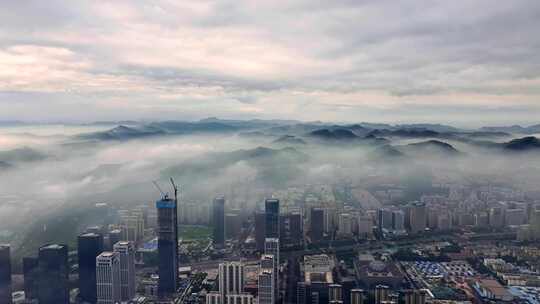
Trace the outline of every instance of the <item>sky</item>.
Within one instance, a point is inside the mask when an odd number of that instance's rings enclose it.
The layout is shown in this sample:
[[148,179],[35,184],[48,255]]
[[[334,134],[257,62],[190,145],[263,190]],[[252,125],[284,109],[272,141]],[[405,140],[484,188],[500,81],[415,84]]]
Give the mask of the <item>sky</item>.
[[91,121],[132,119],[149,120],[177,119],[192,120],[208,117],[316,120],[340,122],[435,122],[469,126],[540,123],[540,0],[494,1],[490,0],[422,1],[377,0],[323,1],[314,0],[274,1],[178,1],[174,0],[137,1],[7,0],[0,3],[0,120],[87,122]]

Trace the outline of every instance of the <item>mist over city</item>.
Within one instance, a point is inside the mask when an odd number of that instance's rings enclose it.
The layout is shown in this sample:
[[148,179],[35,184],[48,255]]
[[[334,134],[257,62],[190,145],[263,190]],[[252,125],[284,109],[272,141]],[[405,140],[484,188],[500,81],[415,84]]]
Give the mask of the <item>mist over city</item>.
[[0,304],[114,304],[118,303],[257,304],[492,304],[540,304],[540,112],[540,2],[527,0],[498,3],[490,1],[165,1],[103,1],[81,2],[55,0],[51,1],[8,1],[0,4],[0,268]]

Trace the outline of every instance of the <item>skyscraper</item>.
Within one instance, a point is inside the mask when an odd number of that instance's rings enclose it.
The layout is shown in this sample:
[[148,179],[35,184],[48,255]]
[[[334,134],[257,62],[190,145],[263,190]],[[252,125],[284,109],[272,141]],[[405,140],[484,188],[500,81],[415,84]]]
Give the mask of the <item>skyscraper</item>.
[[97,304],[115,304],[120,303],[121,299],[120,270],[120,260],[119,253],[115,252],[102,252],[96,259],[97,294]]
[[178,272],[178,233],[177,210],[177,199],[171,199],[166,196],[156,202],[156,204],[158,215],[158,225],[157,229],[158,239],[158,254],[159,258],[158,271],[159,278],[158,283],[158,293],[160,297],[166,297],[175,292],[177,288]]
[[255,215],[255,233],[256,249],[261,252],[265,251],[264,250],[265,235],[265,217],[265,213],[261,212],[256,212]]
[[242,293],[244,289],[244,265],[240,262],[225,262],[219,264],[219,289],[223,303],[223,304],[227,304],[227,295],[238,294]]
[[426,205],[420,202],[416,202],[411,205],[410,212],[410,221],[411,233],[414,234],[422,232],[425,230],[427,223],[427,214]]
[[97,296],[96,293],[96,271],[95,262],[96,258],[103,250],[103,239],[102,235],[95,233],[86,233],[78,236],[78,255],[79,277],[79,291],[81,300],[90,303],[96,303]]
[[425,304],[426,302],[426,292],[423,290],[405,290],[403,293],[404,303],[407,304]]
[[351,297],[350,304],[364,304],[367,298],[366,292],[364,290],[360,289],[352,289],[351,292]]
[[273,269],[263,268],[259,271],[258,278],[258,304],[275,304],[275,295],[274,288],[275,290],[274,282]]
[[69,304],[69,287],[68,283],[69,279],[68,248],[66,245],[54,244],[50,244],[40,247],[38,255],[39,262],[38,287],[38,300],[40,304]]
[[122,301],[128,301],[132,299],[135,295],[135,252],[134,243],[126,241],[122,241],[114,244],[114,252],[117,252],[119,254],[120,262],[120,274],[121,296]]
[[108,232],[109,240],[108,244],[107,245],[107,251],[112,251],[113,249],[114,244],[122,240],[122,230],[120,229],[114,229]]
[[279,199],[265,199],[265,234],[266,238],[279,238]]
[[377,285],[375,288],[375,304],[380,304],[383,302],[388,300],[390,290],[388,286],[384,285]]
[[213,237],[215,245],[220,248],[224,246],[225,238],[225,198],[221,197],[214,199],[213,204]]
[[352,217],[350,213],[342,213],[339,215],[338,226],[338,233],[343,236],[351,236],[352,234]]
[[279,289],[279,276],[280,254],[280,243],[279,238],[265,238],[265,255],[269,255],[273,256],[273,266],[274,285],[273,283],[274,289],[274,299],[277,301],[279,297],[278,295]]
[[38,291],[39,269],[39,261],[37,257],[24,257],[23,260],[24,291],[26,300],[33,300],[38,298]]
[[341,304],[343,303],[342,286],[338,284],[330,284],[329,287],[329,303],[332,304]]
[[317,242],[322,240],[323,239],[324,227],[324,209],[320,208],[312,208],[311,210],[310,223],[310,228],[311,238],[312,242]]
[[10,249],[10,245],[0,245],[0,303],[12,304],[12,296],[11,275],[11,266]]
[[270,254],[262,254],[260,261],[260,269],[258,277],[258,290],[259,304],[263,303],[272,304],[276,301],[275,294],[276,296],[275,275],[274,270],[276,267],[276,261],[274,256]]

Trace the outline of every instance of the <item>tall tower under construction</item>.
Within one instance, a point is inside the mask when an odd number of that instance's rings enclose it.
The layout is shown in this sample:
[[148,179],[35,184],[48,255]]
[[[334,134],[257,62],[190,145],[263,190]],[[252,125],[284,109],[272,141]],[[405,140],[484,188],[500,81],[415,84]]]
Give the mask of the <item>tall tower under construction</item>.
[[159,276],[158,287],[158,293],[159,297],[166,297],[172,294],[177,290],[178,284],[178,231],[177,208],[178,201],[177,198],[177,190],[173,181],[173,186],[175,191],[174,199],[169,198],[167,194],[162,194],[162,198],[156,202],[158,222],[157,232],[158,236],[158,254],[159,258],[158,271]]

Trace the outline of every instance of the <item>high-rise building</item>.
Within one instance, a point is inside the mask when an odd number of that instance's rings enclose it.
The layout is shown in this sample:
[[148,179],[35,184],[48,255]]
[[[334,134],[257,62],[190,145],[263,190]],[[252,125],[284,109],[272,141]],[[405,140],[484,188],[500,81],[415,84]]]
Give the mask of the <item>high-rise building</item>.
[[220,248],[224,246],[225,238],[225,200],[224,196],[219,198],[215,198],[213,202],[213,236],[215,246]]
[[367,238],[373,234],[373,219],[368,215],[363,215],[358,218],[358,233],[359,237],[363,238]]
[[12,304],[12,295],[11,274],[11,266],[10,245],[0,245],[0,303]]
[[222,301],[221,295],[219,292],[213,291],[206,294],[206,304],[223,304]]
[[39,263],[38,286],[38,300],[40,304],[69,304],[69,284],[68,248],[66,245],[54,244],[50,244],[40,247],[38,254]]
[[122,236],[122,240],[132,241],[136,243],[142,239],[144,235],[144,213],[140,210],[119,210],[120,224],[121,230],[123,234]]
[[425,204],[420,202],[416,202],[410,205],[410,229],[412,234],[416,234],[424,231],[426,227],[427,223],[427,212]]
[[39,265],[39,261],[37,257],[24,257],[23,260],[24,291],[26,300],[37,300],[38,296]]
[[312,242],[317,242],[322,240],[324,235],[324,209],[320,208],[312,208],[311,210],[310,223],[310,234]]
[[397,210],[392,212],[392,229],[395,231],[404,231],[405,229],[405,222],[404,218],[405,216],[404,212],[400,210]]
[[351,214],[347,213],[342,213],[339,215],[338,228],[338,233],[343,236],[351,236],[352,234],[352,218]]
[[491,227],[494,228],[502,228],[504,225],[504,211],[502,207],[494,207],[490,209],[489,218],[489,222]]
[[225,226],[226,238],[228,239],[232,239],[236,238],[240,235],[242,226],[242,221],[241,217],[239,213],[227,213],[225,216]]
[[291,212],[288,216],[289,222],[289,236],[291,240],[294,244],[301,244],[303,240],[303,224],[302,215],[300,212],[296,211],[295,212]]
[[103,238],[101,234],[93,233],[86,233],[78,236],[78,259],[79,281],[79,293],[80,297],[83,302],[96,303],[97,296],[96,291],[96,269],[95,264],[96,258],[103,250]]
[[426,302],[426,291],[424,290],[405,290],[403,293],[404,304],[425,304]]
[[299,211],[294,211],[289,213],[280,215],[280,239],[282,246],[290,246],[297,245],[301,244],[303,240],[302,223],[302,217]]
[[540,239],[540,208],[539,210],[537,205],[532,209],[529,221],[531,236],[532,234],[533,238],[537,240]]
[[265,238],[279,238],[279,199],[265,199]]
[[258,304],[275,304],[275,294],[274,277],[272,269],[265,268],[261,268],[258,275]]
[[241,293],[237,294],[230,294],[226,296],[226,303],[233,304],[253,304],[254,302],[253,295],[252,295],[248,293]]
[[506,226],[519,226],[525,224],[527,217],[527,215],[524,209],[507,209],[505,213],[505,222]]
[[263,269],[274,269],[274,265],[275,261],[274,256],[269,254],[262,254],[260,260],[260,268]]
[[243,292],[244,288],[244,265],[240,262],[225,262],[219,264],[219,291],[221,295],[221,299],[225,299],[227,302],[227,295],[235,294],[239,294]]
[[118,252],[102,252],[96,259],[97,294],[97,304],[115,304],[120,303],[121,299],[120,258]]
[[171,199],[166,196],[156,202],[156,204],[158,215],[158,225],[157,229],[158,241],[158,255],[159,259],[158,268],[158,273],[159,277],[158,284],[158,293],[161,298],[167,297],[176,292],[178,285],[178,232],[177,209],[177,199]]
[[110,231],[109,230],[108,237],[109,235],[109,240],[107,246],[107,251],[112,251],[113,249],[114,244],[122,240],[122,230],[120,229],[114,229]]
[[367,300],[367,295],[365,291],[361,289],[352,289],[351,291],[351,295],[350,304],[365,304]]
[[384,285],[377,285],[375,288],[375,304],[380,304],[383,302],[388,301],[389,297],[390,288],[388,286]]
[[342,304],[343,302],[343,294],[342,286],[338,284],[330,284],[329,287],[329,304]]
[[255,234],[256,248],[258,251],[263,252],[264,250],[265,234],[266,216],[264,212],[257,212],[256,211],[254,221],[255,219]]
[[121,301],[128,301],[133,299],[135,295],[136,288],[135,283],[135,248],[133,243],[128,241],[120,241],[114,245],[113,250],[119,254],[120,262],[120,275],[121,297]]
[[274,262],[273,274],[274,276],[274,288],[275,286],[274,293],[275,291],[274,299],[278,301],[279,281],[279,276],[280,254],[280,245],[279,238],[265,238],[265,255],[269,255],[273,256]]
[[379,231],[387,230],[391,230],[393,228],[392,217],[392,211],[387,209],[378,209],[377,212],[377,224]]

